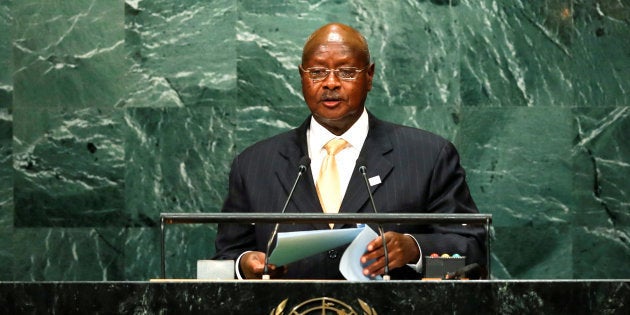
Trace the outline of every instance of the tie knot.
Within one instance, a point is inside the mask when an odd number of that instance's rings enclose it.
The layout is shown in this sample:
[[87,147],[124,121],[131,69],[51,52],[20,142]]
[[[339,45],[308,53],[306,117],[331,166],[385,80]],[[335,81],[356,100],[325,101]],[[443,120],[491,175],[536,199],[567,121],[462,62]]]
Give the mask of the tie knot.
[[324,147],[328,154],[331,155],[335,155],[347,146],[348,142],[343,139],[339,138],[335,138],[326,143]]

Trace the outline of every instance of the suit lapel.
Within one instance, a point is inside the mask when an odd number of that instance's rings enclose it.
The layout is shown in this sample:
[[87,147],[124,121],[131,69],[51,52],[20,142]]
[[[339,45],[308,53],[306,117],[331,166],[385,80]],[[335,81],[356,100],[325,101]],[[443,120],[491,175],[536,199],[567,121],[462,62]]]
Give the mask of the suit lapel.
[[[368,179],[379,176],[381,183],[369,187],[373,194],[384,183],[386,178],[392,170],[393,166],[390,161],[386,158],[386,154],[392,150],[392,145],[388,137],[386,128],[381,122],[370,114],[369,119],[370,129],[360,155],[364,157],[366,162],[367,174]],[[358,169],[360,165],[356,165],[351,177],[347,190],[341,205],[340,212],[351,213],[361,212],[361,210],[369,200],[369,196],[366,188],[365,181]]]
[[[383,184],[394,167],[385,155],[393,149],[387,134],[386,126],[368,112],[370,128],[366,139],[360,154],[365,158],[368,178],[378,176],[382,183],[370,186],[372,194]],[[310,123],[310,115],[303,124],[292,132],[289,142],[278,150],[284,163],[276,167],[275,172],[282,186],[288,195],[297,175],[299,161],[304,156],[308,155],[306,136],[306,131]],[[322,213],[323,211],[317,195],[310,166],[296,187],[291,201],[295,206],[295,208],[290,205],[287,210],[291,212]],[[362,208],[369,202],[369,196],[366,189],[364,180],[358,169],[359,165],[356,165],[340,208],[340,213],[354,213],[361,212]],[[317,229],[329,229],[328,224],[312,224]],[[339,228],[343,225],[336,225],[335,228]]]
[[[306,138],[306,131],[310,122],[310,115],[303,124],[293,131],[289,141],[281,146],[278,152],[284,162],[280,165],[276,166],[275,173],[286,194],[288,195],[295,181],[297,175],[299,163],[302,157],[308,156],[308,152]],[[296,187],[293,195],[291,199],[292,204],[288,205],[287,212],[322,212],[315,188],[310,165],[308,165],[308,169],[302,176]]]

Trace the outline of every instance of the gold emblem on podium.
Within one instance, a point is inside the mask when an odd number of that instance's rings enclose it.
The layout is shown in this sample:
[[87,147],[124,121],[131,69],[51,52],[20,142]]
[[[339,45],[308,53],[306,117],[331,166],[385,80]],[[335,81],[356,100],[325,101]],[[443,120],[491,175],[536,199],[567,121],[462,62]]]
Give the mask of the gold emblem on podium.
[[[289,315],[327,314],[352,315],[360,315],[348,304],[339,300],[327,297],[321,297],[319,298],[309,299],[293,307],[288,314]],[[361,299],[357,299],[359,305],[363,312],[362,315],[377,315],[377,313],[374,309]],[[270,312],[270,315],[284,315],[284,311],[287,306],[288,298],[283,300],[283,301]]]

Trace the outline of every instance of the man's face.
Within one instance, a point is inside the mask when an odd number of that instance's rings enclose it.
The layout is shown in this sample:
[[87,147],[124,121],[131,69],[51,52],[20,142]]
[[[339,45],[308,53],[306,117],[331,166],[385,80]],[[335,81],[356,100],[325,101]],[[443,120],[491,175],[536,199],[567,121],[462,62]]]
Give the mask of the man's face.
[[303,58],[302,69],[317,68],[325,68],[333,70],[342,67],[353,67],[359,69],[366,69],[358,73],[355,79],[351,81],[342,80],[332,72],[322,81],[313,82],[307,73],[301,71],[302,88],[304,99],[316,121],[338,136],[350,128],[363,112],[364,104],[368,93],[371,89],[374,70],[374,65],[368,65],[363,54],[355,47],[346,43],[325,41],[318,45]]

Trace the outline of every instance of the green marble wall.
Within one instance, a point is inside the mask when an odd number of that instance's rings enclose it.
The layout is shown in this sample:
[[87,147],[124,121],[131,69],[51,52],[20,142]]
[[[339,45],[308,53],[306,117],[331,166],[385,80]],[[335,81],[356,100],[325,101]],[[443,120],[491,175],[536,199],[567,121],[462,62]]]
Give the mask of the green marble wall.
[[[320,1],[220,0],[216,1],[60,0],[0,0],[0,263],[0,280],[143,280],[159,276],[158,215],[162,212],[218,212],[224,197],[231,158],[250,143],[299,125],[308,112],[301,96],[297,66],[307,34],[328,21],[350,23],[367,36],[376,66],[375,86],[368,99],[368,108],[384,119],[427,129],[451,139],[459,148],[473,194],[482,212],[493,214],[492,264],[494,278],[630,278],[630,183],[630,0],[514,0]],[[169,226],[167,238],[167,274],[174,277],[194,277],[196,261],[213,253],[214,226]]]

